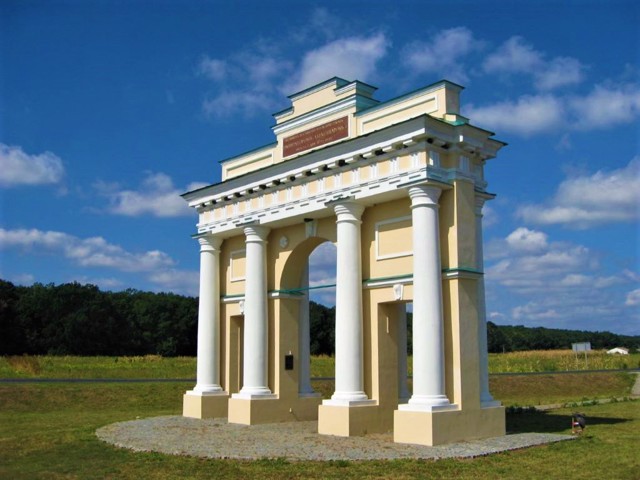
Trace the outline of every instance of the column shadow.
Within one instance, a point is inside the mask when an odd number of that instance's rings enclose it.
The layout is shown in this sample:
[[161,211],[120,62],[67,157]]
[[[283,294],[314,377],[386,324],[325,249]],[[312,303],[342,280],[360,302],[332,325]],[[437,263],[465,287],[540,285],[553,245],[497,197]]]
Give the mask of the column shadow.
[[[523,411],[517,412],[508,412],[506,418],[506,429],[508,434],[537,432],[544,433],[571,433],[571,412],[567,413],[562,413],[546,411],[539,411],[531,409],[524,409]],[[596,425],[612,425],[631,421],[630,419],[620,418],[601,417],[585,415],[587,430],[589,426]]]

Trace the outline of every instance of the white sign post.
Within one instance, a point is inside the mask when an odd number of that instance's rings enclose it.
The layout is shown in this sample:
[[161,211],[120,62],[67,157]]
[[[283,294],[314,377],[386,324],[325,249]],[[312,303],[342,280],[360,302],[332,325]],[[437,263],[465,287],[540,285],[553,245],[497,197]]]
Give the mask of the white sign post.
[[584,351],[585,365],[588,368],[587,352],[591,350],[591,346],[590,342],[584,342],[580,343],[572,343],[572,350],[575,352],[576,356],[576,361],[578,357],[578,352]]

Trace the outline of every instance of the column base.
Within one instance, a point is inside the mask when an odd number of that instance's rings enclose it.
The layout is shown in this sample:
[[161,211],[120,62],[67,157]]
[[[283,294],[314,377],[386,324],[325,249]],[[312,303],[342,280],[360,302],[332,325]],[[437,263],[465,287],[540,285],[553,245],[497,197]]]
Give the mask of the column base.
[[442,411],[457,410],[459,405],[450,403],[442,404],[432,404],[412,403],[409,399],[408,403],[399,405],[398,410],[406,411],[421,412],[429,412]]
[[394,412],[394,442],[431,446],[483,438],[497,437],[505,435],[505,410],[502,406],[483,409],[461,410],[444,409],[428,411],[422,411],[399,409]]
[[261,393],[245,392],[241,392],[232,395],[233,399],[256,400],[261,400],[278,399],[277,395],[270,393]]
[[318,408],[318,434],[341,436],[344,437],[364,435],[368,433],[381,433],[386,430],[380,426],[379,411],[379,407],[374,400],[369,400],[357,402],[353,402],[349,405],[332,403],[332,400],[326,400]]
[[321,396],[301,396],[293,398],[282,398],[275,395],[264,395],[251,398],[245,398],[235,393],[228,401],[228,422],[237,424],[250,425],[273,423],[318,420],[318,408],[322,400]]
[[278,397],[274,394],[266,395],[262,395],[246,396],[242,394],[235,394],[229,399],[228,406],[228,422],[232,423],[248,425],[271,423],[284,420],[278,420],[274,418],[274,412],[277,408]]
[[443,395],[413,395],[407,403],[412,406],[417,407],[415,409],[424,410],[426,406],[429,411],[433,407],[441,407],[450,408],[453,404],[449,400],[447,396]]
[[333,398],[321,401],[323,405],[332,406],[344,406],[348,407],[353,406],[353,407],[362,406],[375,405],[377,401],[366,398],[362,399],[337,398]]
[[203,393],[191,390],[186,392],[183,396],[183,416],[186,417],[202,419],[207,418],[222,418],[227,417],[229,396],[227,392]]

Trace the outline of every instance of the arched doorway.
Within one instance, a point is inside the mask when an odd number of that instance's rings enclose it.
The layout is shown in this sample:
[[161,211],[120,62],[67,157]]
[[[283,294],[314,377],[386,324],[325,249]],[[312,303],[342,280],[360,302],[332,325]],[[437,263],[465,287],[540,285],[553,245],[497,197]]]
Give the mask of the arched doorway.
[[318,237],[307,239],[294,249],[283,272],[282,281],[283,286],[296,277],[296,272],[300,270],[297,286],[283,290],[296,296],[298,326],[298,392],[301,397],[321,395],[314,390],[311,381],[311,355],[332,355],[335,349],[334,341],[335,321],[336,247],[331,241]]

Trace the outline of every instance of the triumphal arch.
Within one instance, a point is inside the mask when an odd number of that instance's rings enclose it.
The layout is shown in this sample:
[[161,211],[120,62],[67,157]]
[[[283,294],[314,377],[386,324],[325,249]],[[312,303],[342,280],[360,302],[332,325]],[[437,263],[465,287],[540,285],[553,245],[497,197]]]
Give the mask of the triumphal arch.
[[[197,385],[184,395],[183,414],[192,418],[227,417],[230,423],[251,424],[318,419],[318,433],[345,436],[393,430],[395,442],[429,445],[505,434],[505,409],[489,394],[482,244],[482,206],[493,195],[487,192],[483,173],[486,162],[505,144],[492,138],[493,133],[475,126],[459,113],[460,86],[445,80],[382,103],[374,98],[376,88],[361,82],[334,78],[289,96],[292,106],[275,114],[275,142],[221,162],[223,181],[182,195],[199,214],[196,238],[200,244],[200,297],[198,327]],[[325,401],[311,389],[309,360],[308,257],[317,246],[328,241],[336,245],[335,393]],[[413,373],[411,390],[407,388],[407,302],[412,304]]]

